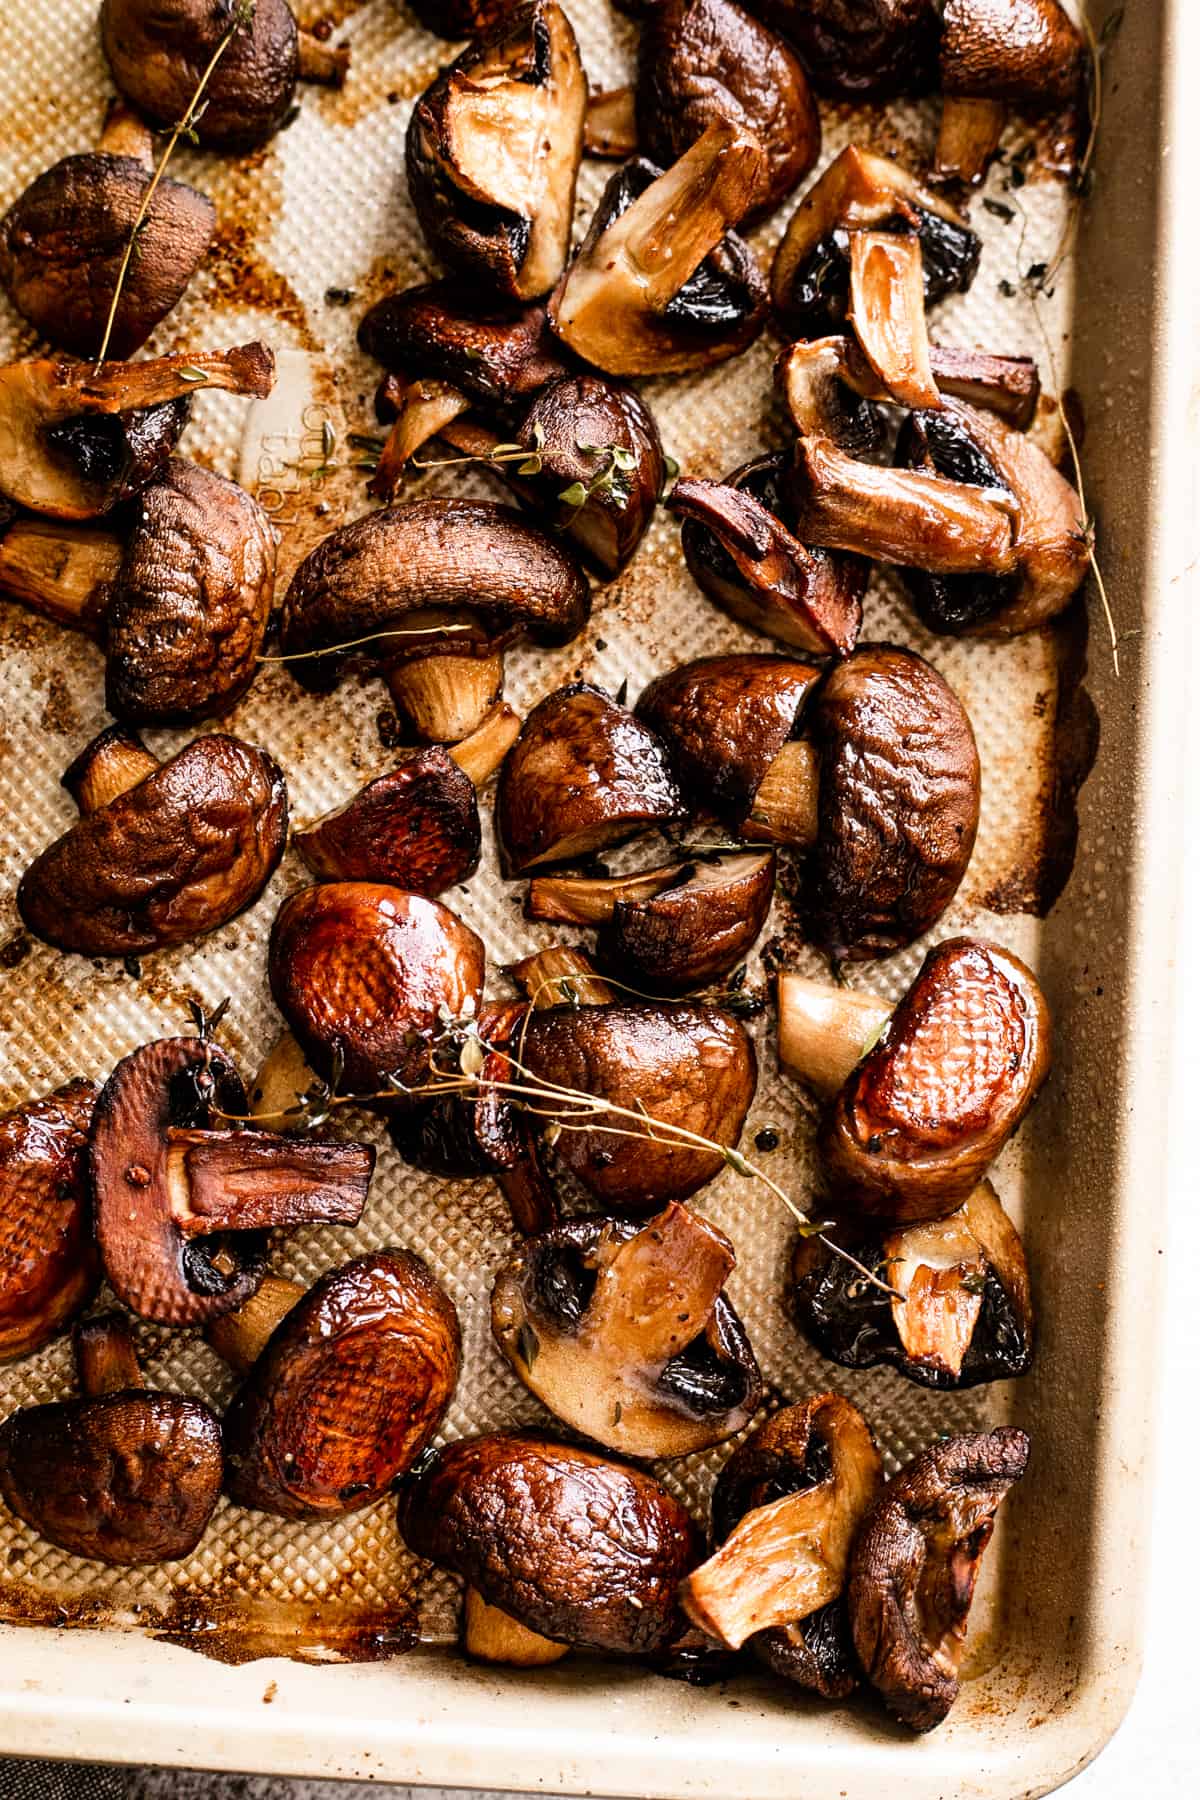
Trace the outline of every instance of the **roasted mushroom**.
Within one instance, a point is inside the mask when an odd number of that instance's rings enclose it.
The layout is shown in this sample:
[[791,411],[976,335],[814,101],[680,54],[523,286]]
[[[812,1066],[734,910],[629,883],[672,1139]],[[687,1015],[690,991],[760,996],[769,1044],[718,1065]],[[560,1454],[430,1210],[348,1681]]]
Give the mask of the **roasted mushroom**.
[[0,1117],[0,1362],[24,1356],[41,1347],[89,1303],[99,1282],[99,1263],[92,1232],[86,1169],[87,1135],[97,1091],[92,1082],[80,1079],[66,1084],[44,1098],[30,1101]]
[[1073,105],[1080,99],[1085,69],[1084,38],[1058,0],[944,0],[940,60],[943,111],[934,168],[937,175],[971,184],[979,183],[999,143],[1009,107],[1042,112]]
[[857,1407],[838,1393],[825,1393],[777,1412],[736,1449],[719,1476],[712,1499],[713,1534],[719,1548],[681,1585],[681,1605],[697,1627],[735,1651],[747,1643],[761,1662],[782,1676],[829,1699],[844,1698],[859,1684],[842,1597],[853,1539],[882,1482],[882,1465],[869,1428]]
[[676,1202],[644,1225],[598,1216],[582,1217],[525,1242],[499,1272],[492,1293],[492,1330],[498,1344],[522,1382],[569,1428],[630,1458],[674,1459],[721,1442],[742,1429],[758,1406],[763,1384],[741,1321],[722,1291],[737,1258],[724,1234]]
[[298,678],[313,691],[331,691],[350,668],[380,668],[402,718],[422,740],[457,742],[475,731],[498,700],[503,684],[503,648],[524,632],[543,644],[563,644],[581,631],[590,611],[590,590],[580,567],[563,546],[508,507],[481,502],[429,498],[376,512],[332,533],[299,565],[283,605],[280,641]]
[[589,157],[623,161],[636,154],[638,146],[635,91],[632,87],[625,86],[613,89],[590,90],[584,128],[584,154]]
[[197,1400],[144,1390],[127,1325],[115,1314],[76,1327],[76,1353],[82,1398],[18,1409],[0,1425],[0,1493],[9,1509],[47,1540],[72,1554],[118,1566],[174,1562],[190,1555],[202,1537],[220,1493],[222,1474],[221,1425],[210,1408]]
[[248,7],[243,0],[102,0],[100,18],[102,46],[115,84],[127,100],[155,124],[170,128],[186,116],[203,74],[224,41],[228,41],[204,89],[204,104],[193,121],[196,138],[208,148],[241,152],[261,145],[285,124],[292,109],[298,80],[339,86],[345,75],[349,55],[298,29],[287,0],[257,0]]
[[958,1674],[978,1569],[992,1533],[996,1511],[1014,1483],[1025,1474],[1030,1445],[1026,1433],[1014,1427],[999,1427],[988,1433],[947,1438],[916,1457],[885,1486],[865,1520],[851,1557],[846,1598],[855,1649],[862,1667],[890,1710],[916,1731],[928,1731],[944,1721],[959,1692]]
[[522,8],[527,0],[412,0],[411,10],[426,28],[447,39],[456,40],[483,35]]
[[888,1232],[834,1227],[830,1235],[866,1267],[879,1270],[893,1297],[862,1281],[843,1259],[814,1238],[797,1242],[792,1264],[792,1298],[800,1328],[823,1354],[846,1367],[860,1368],[889,1363],[910,1381],[934,1388],[964,1388],[1024,1374],[1032,1363],[1034,1323],[1028,1272],[1020,1239],[988,1180],[977,1185],[962,1208],[943,1219]]
[[170,1325],[197,1324],[239,1306],[257,1287],[263,1275],[265,1231],[312,1222],[356,1224],[362,1214],[374,1166],[374,1149],[358,1144],[299,1140],[264,1131],[218,1128],[213,1120],[246,1118],[246,1090],[230,1060],[208,1039],[180,1038],[149,1043],[119,1063],[100,1094],[92,1124],[90,1166],[98,1238],[107,1278],[121,1301],[140,1316]]
[[687,1511],[649,1475],[586,1451],[530,1435],[499,1434],[459,1441],[439,1450],[401,1489],[397,1521],[410,1550],[461,1576],[491,1604],[543,1636],[565,1643],[628,1655],[644,1655],[665,1647],[683,1629],[676,1602],[676,1587],[695,1559],[695,1533]]
[[765,157],[756,138],[730,124],[718,121],[665,172],[644,158],[633,159],[614,174],[601,198],[584,241],[548,304],[550,324],[567,346],[593,365],[615,375],[662,375],[700,370],[742,352],[761,331],[766,311],[766,289],[752,250],[733,230],[760,191]]
[[569,1653],[570,1646],[542,1636],[483,1599],[479,1591],[469,1586],[464,1590],[461,1625],[462,1647],[468,1656],[484,1662],[522,1668],[546,1666],[558,1662]]
[[[874,406],[896,398],[879,379],[859,347],[848,337],[830,337],[793,343],[782,352],[776,364],[776,379],[800,436],[827,438],[851,455],[863,455],[879,445],[883,431]],[[930,344],[928,364],[940,393],[990,410],[1021,431],[1034,422],[1040,399],[1040,382],[1036,365],[1029,357],[996,356]]]
[[93,956],[126,956],[188,942],[223,925],[254,902],[277,867],[286,843],[288,808],[283,774],[267,753],[221,733],[197,739],[161,765],[127,729],[113,725],[90,744],[62,778],[80,808],[81,818],[33,861],[20,881],[16,904],[27,927],[59,948]]
[[415,104],[407,134],[407,179],[417,217],[429,242],[445,262],[501,298],[522,301],[545,295],[559,280],[568,254],[588,88],[571,24],[555,0],[532,0],[507,14],[483,37],[473,40]]
[[879,99],[928,87],[934,72],[937,38],[937,0],[749,0],[749,9],[766,20],[794,44],[814,84],[823,93],[852,100]]
[[1051,1064],[1050,1017],[1044,997],[1031,971],[1011,952],[981,939],[964,937],[946,940],[929,952],[912,985],[893,1013],[873,1001],[791,975],[780,976],[780,1060],[802,1078],[835,1091],[819,1132],[818,1147],[834,1200],[848,1220],[904,1226],[945,1218],[964,1204],[1037,1096]]

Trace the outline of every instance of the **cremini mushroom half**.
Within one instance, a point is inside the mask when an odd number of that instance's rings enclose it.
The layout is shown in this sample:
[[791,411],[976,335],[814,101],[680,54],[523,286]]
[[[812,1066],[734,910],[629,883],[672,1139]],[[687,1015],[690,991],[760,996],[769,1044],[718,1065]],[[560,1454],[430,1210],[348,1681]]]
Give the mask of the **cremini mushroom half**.
[[[776,379],[797,430],[802,437],[825,437],[851,455],[864,456],[882,442],[882,427],[876,412],[877,405],[892,403],[897,398],[877,374],[852,338],[836,336],[805,340],[789,345],[776,361]],[[999,356],[930,343],[929,366],[939,393],[991,411],[1022,432],[1034,422],[1041,395],[1039,374],[1033,359],[1023,356]]]
[[935,175],[973,185],[981,181],[996,150],[1011,108],[1042,113],[1079,104],[1085,77],[1086,55],[1083,35],[1058,0],[944,0],[940,49],[940,83],[943,94],[943,109],[934,165]]
[[87,1177],[87,1136],[98,1089],[89,1081],[77,1078],[40,1099],[30,1100],[0,1117],[0,1362],[28,1355],[50,1339],[89,1303],[99,1283],[100,1269],[93,1235]]

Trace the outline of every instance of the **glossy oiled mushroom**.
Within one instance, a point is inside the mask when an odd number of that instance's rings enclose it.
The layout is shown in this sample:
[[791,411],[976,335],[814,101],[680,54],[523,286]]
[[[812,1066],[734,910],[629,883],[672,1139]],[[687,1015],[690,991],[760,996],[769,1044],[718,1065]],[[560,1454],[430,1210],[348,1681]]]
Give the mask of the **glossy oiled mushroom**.
[[882,1482],[882,1464],[868,1425],[854,1404],[837,1393],[825,1393],[777,1412],[736,1449],[719,1476],[711,1501],[715,1553],[688,1577],[681,1589],[681,1602],[690,1619],[707,1634],[735,1651],[745,1644],[774,1672],[829,1699],[846,1697],[859,1683],[842,1598],[853,1539]]
[[458,1441],[442,1449],[401,1489],[397,1521],[406,1544],[417,1554],[463,1577],[485,1600],[540,1635],[562,1643],[630,1655],[644,1655],[665,1647],[683,1628],[676,1601],[676,1588],[695,1558],[695,1532],[688,1514],[650,1475],[586,1451],[532,1435],[499,1434]]
[[76,1327],[76,1354],[81,1398],[18,1409],[0,1425],[0,1495],[9,1508],[48,1541],[73,1554],[116,1566],[173,1562],[189,1556],[200,1541],[219,1496],[223,1471],[220,1420],[202,1401],[145,1390],[126,1323],[114,1313]]
[[963,1207],[946,1218],[890,1231],[834,1226],[828,1235],[869,1269],[878,1270],[892,1296],[863,1281],[852,1267],[815,1238],[797,1241],[792,1263],[792,1299],[800,1328],[824,1355],[849,1368],[891,1365],[909,1380],[933,1388],[964,1388],[1024,1374],[1032,1362],[1034,1322],[1029,1277],[1021,1241],[988,1180],[975,1187]]
[[426,28],[447,39],[456,40],[482,35],[521,9],[527,0],[413,0],[410,9]]
[[314,691],[329,691],[353,668],[381,669],[401,717],[421,740],[458,742],[476,730],[499,698],[503,685],[503,648],[524,632],[543,645],[566,643],[582,629],[590,611],[590,589],[576,561],[560,543],[504,505],[450,499],[428,499],[387,508],[337,530],[304,559],[293,578],[282,611],[281,642],[297,678]]
[[90,1163],[97,1235],[108,1281],[121,1301],[140,1316],[170,1325],[196,1325],[241,1305],[263,1279],[265,1231],[313,1222],[356,1224],[362,1214],[374,1166],[374,1150],[363,1145],[298,1139],[258,1130],[230,1128],[228,1121],[247,1117],[246,1092],[233,1064],[210,1039],[164,1039],[142,1047],[119,1063],[100,1094],[92,1125]]
[[228,35],[230,40],[205,88],[205,103],[194,121],[198,142],[214,150],[245,151],[264,143],[288,121],[299,80],[339,86],[345,75],[349,52],[333,48],[298,27],[287,0],[216,0],[102,0],[100,12],[101,40],[115,84],[127,100],[155,124],[169,129],[185,117],[204,71]]
[[371,1504],[421,1456],[445,1415],[459,1377],[460,1331],[454,1306],[423,1261],[406,1250],[391,1248],[366,1253],[325,1275],[301,1298],[280,1283],[267,1295],[277,1319],[270,1325],[271,1305],[247,1308],[247,1318],[226,1315],[212,1335],[223,1354],[232,1351],[235,1364],[251,1361],[249,1374],[225,1415],[226,1492],[236,1503],[292,1519],[333,1518]]
[[34,860],[21,879],[16,899],[24,923],[38,936],[60,948],[94,956],[127,956],[187,942],[220,927],[255,901],[277,866],[286,844],[288,809],[283,773],[265,752],[222,733],[198,738],[161,765],[127,729],[113,725],[92,742],[62,778],[80,808],[81,818]]
[[49,1340],[88,1304],[99,1282],[99,1264],[92,1231],[86,1168],[87,1135],[97,1092],[92,1082],[79,1078],[41,1099],[30,1101],[0,1117],[0,1362],[27,1355]]
[[581,155],[587,87],[571,22],[554,0],[532,0],[471,43],[416,103],[407,132],[407,182],[419,222],[429,242],[446,263],[502,298],[527,301],[546,294],[559,279],[569,251],[577,174]]
[[943,1722],[958,1695],[960,1666],[976,1579],[1000,1503],[1026,1470],[1030,1446],[1025,1431],[1000,1426],[988,1433],[947,1438],[919,1455],[886,1484],[863,1524],[850,1559],[847,1601],[853,1641],[860,1664],[890,1710],[916,1731],[928,1731]]
[[212,238],[216,213],[208,198],[170,176],[160,180],[143,221],[138,223],[154,168],[150,130],[118,113],[107,125],[97,150],[64,158],[36,178],[17,199],[0,224],[0,282],[19,311],[54,345],[83,357],[94,357],[101,349],[131,233],[138,226],[137,254],[129,262],[106,351],[114,357],[127,358],[142,346],[183,295]]
[[1037,1096],[1051,1064],[1051,1022],[1046,1002],[1032,972],[1013,953],[982,939],[963,937],[945,941],[929,952],[913,983],[894,1011],[876,999],[786,973],[779,982],[779,1053],[784,1066],[832,1097],[819,1131],[818,1148],[836,1205],[849,1221],[870,1221],[899,1227],[947,1217],[968,1199]]
[[748,0],[749,10],[768,21],[795,46],[813,82],[822,93],[846,99],[881,99],[900,92],[919,90],[928,85],[934,72],[937,37],[937,0]]
[[[865,455],[882,441],[882,427],[875,407],[895,400],[853,340],[842,336],[806,340],[787,346],[776,362],[776,378],[797,431],[803,437],[825,437],[851,455]],[[929,367],[940,393],[989,410],[1020,430],[1028,429],[1038,412],[1040,383],[1036,365],[1030,357],[995,355],[929,344]]]
[[940,51],[940,84],[944,95],[942,118],[934,166],[936,174],[972,184],[981,180],[1000,140],[1010,107],[1041,112],[1070,105],[1079,99],[1084,78],[1085,50],[1083,36],[1058,0],[945,0]]
[[724,1234],[676,1202],[642,1225],[601,1216],[586,1216],[526,1241],[499,1273],[492,1292],[492,1329],[498,1345],[523,1383],[569,1428],[625,1456],[670,1460],[716,1444],[742,1430],[758,1405],[763,1384],[741,1321],[722,1291],[737,1258]]

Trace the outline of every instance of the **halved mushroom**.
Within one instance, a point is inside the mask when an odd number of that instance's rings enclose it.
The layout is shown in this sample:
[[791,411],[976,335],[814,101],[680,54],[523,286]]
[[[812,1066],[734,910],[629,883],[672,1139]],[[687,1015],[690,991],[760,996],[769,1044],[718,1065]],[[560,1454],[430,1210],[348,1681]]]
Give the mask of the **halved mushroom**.
[[449,499],[428,499],[381,510],[336,531],[305,558],[293,578],[282,610],[281,643],[299,680],[313,691],[330,692],[351,668],[379,668],[400,712],[417,736],[426,741],[459,741],[476,730],[498,700],[503,683],[503,649],[524,631],[540,644],[566,643],[582,629],[590,610],[590,590],[581,569],[565,548],[507,506]]
[[[824,437],[852,456],[865,456],[882,442],[882,427],[875,408],[896,398],[874,372],[858,345],[845,336],[804,340],[788,346],[777,359],[775,373],[793,421],[801,437]],[[1036,365],[1029,357],[1005,357],[929,344],[929,366],[940,393],[989,409],[1020,431],[1029,428],[1039,408],[1040,382]]]
[[824,94],[854,100],[885,98],[900,92],[921,91],[929,85],[934,73],[937,36],[936,0],[749,0],[750,9],[793,42],[815,86]]
[[934,167],[937,175],[974,184],[980,181],[998,145],[1010,106],[1043,111],[1076,103],[1084,81],[1085,49],[1082,35],[1058,0],[946,0],[942,23],[940,70],[944,104]]
[[184,118],[205,70],[227,36],[229,41],[205,87],[205,104],[193,123],[198,141],[209,148],[242,152],[260,146],[288,121],[299,80],[337,86],[344,80],[349,54],[299,30],[287,0],[257,0],[249,7],[208,0],[102,0],[100,12],[101,41],[115,85],[127,100],[155,124],[169,128]]
[[849,233],[850,278],[847,320],[870,366],[889,396],[907,407],[937,407],[941,400],[932,370],[926,320],[921,242],[917,232],[861,230]]
[[162,468],[173,451],[189,415],[189,396],[205,388],[265,398],[274,383],[274,354],[259,342],[223,353],[171,355],[138,363],[106,362],[102,367],[52,360],[17,362],[0,368],[0,493],[19,506],[55,518],[84,520],[98,518],[145,486]]
[[849,1219],[904,1226],[947,1217],[963,1204],[1030,1108],[1050,1068],[1050,1013],[1033,973],[1011,952],[981,939],[960,936],[931,949],[908,992],[892,1013],[870,1002],[793,976],[780,978],[780,1057],[795,1074],[830,1087],[840,1072],[844,1076],[821,1125],[817,1146],[837,1205]]
[[385,296],[368,311],[357,330],[360,349],[399,376],[437,379],[461,390],[468,399],[500,412],[533,397],[544,386],[571,373],[571,366],[558,341],[550,331],[542,304],[504,304],[479,293],[478,284],[461,277],[435,281]]
[[[390,1248],[364,1254],[323,1276],[301,1299],[279,1288],[280,1319],[225,1415],[226,1491],[235,1502],[290,1519],[334,1518],[359,1510],[374,1501],[421,1457],[445,1415],[458,1380],[461,1342],[456,1309],[423,1260],[404,1249]],[[248,1327],[258,1336],[265,1321],[257,1314]]]
[[99,1263],[92,1232],[86,1169],[87,1134],[97,1093],[94,1083],[82,1079],[69,1082],[48,1096],[28,1102],[0,1117],[0,1362],[24,1356],[41,1347],[89,1303],[99,1282]]
[[264,1272],[264,1232],[311,1222],[356,1224],[362,1215],[376,1156],[369,1146],[295,1139],[263,1131],[215,1128],[214,1119],[247,1116],[245,1088],[230,1060],[209,1040],[179,1037],[145,1045],[119,1063],[100,1094],[92,1125],[90,1163],[97,1235],[107,1277],[118,1298],[140,1316],[170,1325],[194,1325],[239,1306],[258,1286]]
[[580,681],[554,692],[532,709],[500,773],[495,812],[498,843],[505,874],[513,878],[537,866],[581,859],[648,828],[684,818],[685,809],[662,743],[651,728],[595,687]]
[[432,247],[451,266],[505,299],[531,300],[547,293],[559,279],[569,252],[577,172],[581,160],[587,84],[571,24],[555,0],[534,0],[506,14],[491,31],[471,42],[416,103],[407,132],[407,180],[418,220]]
[[343,804],[295,834],[294,846],[313,873],[323,880],[383,882],[431,897],[468,878],[477,867],[481,848],[481,828],[475,787],[440,744],[420,750],[389,772],[374,779]]
[[127,1323],[112,1313],[76,1327],[76,1352],[81,1398],[17,1409],[0,1425],[0,1494],[9,1508],[47,1540],[70,1553],[117,1566],[173,1562],[189,1556],[200,1541],[219,1496],[222,1477],[221,1426],[215,1414],[201,1401],[144,1389]]
[[447,1020],[476,1014],[483,986],[485,951],[480,938],[439,902],[381,884],[339,881],[294,893],[282,906],[271,933],[268,965],[273,996],[313,1066],[327,1078],[340,1066],[349,1090],[375,1093],[391,1081],[413,1088],[427,1075],[434,1040]]
[[757,1657],[775,1672],[828,1698],[843,1698],[859,1684],[842,1599],[853,1539],[882,1482],[882,1464],[868,1425],[854,1404],[837,1393],[825,1393],[778,1412],[737,1448],[719,1475],[712,1499],[713,1534],[720,1548],[681,1584],[681,1606],[698,1627],[735,1651],[748,1642]]
[[489,1603],[543,1636],[564,1643],[630,1655],[643,1655],[665,1647],[683,1629],[675,1594],[695,1555],[695,1531],[686,1510],[649,1475],[584,1450],[531,1435],[499,1434],[458,1441],[440,1449],[401,1489],[397,1518],[402,1538],[413,1552],[463,1577]]
[[792,1264],[792,1299],[800,1327],[825,1357],[850,1368],[889,1364],[914,1383],[935,1388],[963,1388],[1024,1374],[1032,1362],[1034,1321],[1028,1272],[1020,1239],[988,1180],[977,1185],[962,1208],[944,1219],[889,1232],[834,1227],[830,1235],[903,1298],[892,1298],[857,1277],[854,1269],[815,1238],[797,1241]]
[[916,1731],[929,1731],[945,1719],[959,1693],[959,1669],[978,1569],[993,1530],[996,1511],[1014,1483],[1025,1474],[1030,1446],[1026,1433],[1014,1427],[999,1427],[988,1433],[951,1437],[922,1452],[888,1482],[866,1518],[851,1555],[847,1599],[855,1650],[864,1670],[890,1710]]
[[633,1458],[674,1459],[723,1441],[743,1428],[761,1400],[762,1379],[743,1325],[722,1291],[737,1259],[724,1234],[676,1202],[644,1225],[596,1215],[578,1219],[527,1241],[498,1273],[492,1294],[492,1329],[498,1345],[523,1383],[565,1424],[598,1443]]
[[733,0],[661,0],[646,10],[638,53],[637,124],[639,146],[657,162],[667,166],[690,147],[713,121],[724,121],[757,138],[766,157],[748,211],[767,211],[780,203],[812,168],[821,150],[821,121],[801,63],[789,46]]
[[553,945],[529,955],[508,966],[507,972],[528,998],[532,1009],[545,1010],[565,1004],[573,1006],[597,1006],[615,1002],[618,996],[612,985],[598,975],[593,957],[580,946]]
[[742,352],[761,331],[766,311],[765,285],[752,250],[733,230],[758,192],[765,159],[757,138],[728,123],[714,123],[665,173],[647,159],[635,158],[614,174],[598,204],[587,235],[548,304],[549,322],[566,345],[593,365],[615,375],[662,375],[700,370]]
[[34,860],[20,881],[16,903],[28,929],[61,949],[96,956],[125,956],[188,942],[223,925],[254,902],[277,867],[286,844],[288,809],[283,773],[266,753],[224,733],[198,738],[161,765],[124,727],[112,726],[98,736],[65,773],[63,783],[77,799],[82,817]]

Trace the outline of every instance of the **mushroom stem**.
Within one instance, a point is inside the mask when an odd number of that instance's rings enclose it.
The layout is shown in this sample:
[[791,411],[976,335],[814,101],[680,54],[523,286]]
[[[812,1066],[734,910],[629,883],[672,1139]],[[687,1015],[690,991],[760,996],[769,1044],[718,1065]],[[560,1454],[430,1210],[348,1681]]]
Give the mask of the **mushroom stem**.
[[114,1310],[77,1323],[72,1334],[78,1386],[84,1399],[94,1399],[104,1395],[143,1387],[142,1375],[127,1318]]
[[725,1236],[682,1204],[673,1203],[615,1252],[607,1266],[603,1268],[580,1326],[580,1341],[588,1350],[617,1352],[623,1361],[655,1373],[704,1331],[737,1258]]
[[524,1157],[511,1167],[497,1171],[494,1177],[507,1203],[516,1231],[523,1236],[532,1236],[550,1229],[560,1222],[560,1208],[556,1189],[546,1173],[539,1156],[536,1139],[530,1133]]
[[568,1654],[569,1645],[549,1639],[530,1629],[502,1610],[489,1604],[474,1586],[465,1589],[462,1620],[462,1643],[467,1654],[484,1661],[524,1668],[545,1666],[559,1661]]
[[13,365],[8,374],[26,372],[27,381],[44,383],[47,397],[43,407],[45,419],[91,413],[107,414],[148,408],[208,388],[259,398],[268,398],[274,383],[274,353],[262,342],[253,342],[224,352],[174,354],[140,362],[106,362],[99,366],[61,362]]
[[365,1206],[373,1165],[373,1155],[362,1145],[289,1140],[270,1133],[172,1128],[168,1132],[168,1178],[177,1225],[186,1237],[293,1226],[310,1222],[357,1224]]
[[994,412],[1018,430],[1027,430],[1037,412],[1041,386],[1036,363],[1026,356],[993,356],[978,351],[930,345],[930,360],[935,380],[942,393]]
[[[758,175],[764,160],[758,139],[728,121],[715,121],[686,153],[642,193],[596,246],[595,261],[600,268],[605,265],[605,237],[613,236],[615,250],[639,271],[646,304],[657,310],[664,309],[729,230],[737,225],[758,186]],[[607,290],[599,291],[602,304]]]
[[689,865],[680,862],[637,874],[607,878],[560,876],[539,876],[530,882],[525,910],[529,919],[591,926],[610,923],[618,904],[656,898],[680,878]]
[[638,147],[638,135],[636,119],[635,91],[631,85],[617,88],[597,91],[589,95],[584,128],[584,153],[595,158],[623,160],[636,154]]
[[277,1327],[306,1292],[302,1285],[280,1277],[267,1275],[257,1290],[241,1307],[211,1320],[205,1330],[206,1341],[239,1376],[248,1374]]
[[974,186],[981,181],[999,145],[1007,117],[1007,108],[996,100],[947,94],[943,98],[942,111],[932,173],[938,180],[955,181]]
[[123,541],[113,532],[97,529],[69,529],[52,522],[18,518],[0,541],[0,591],[58,624],[78,629],[98,639],[111,586],[118,576],[124,553]]
[[777,984],[779,1057],[782,1064],[824,1096],[836,1094],[891,1016],[892,1008],[872,994],[815,981],[790,971],[779,975]]
[[345,45],[331,46],[301,26],[298,30],[298,72],[300,80],[315,84],[338,87],[344,84],[350,61],[350,48]]
[[141,116],[117,98],[110,106],[96,147],[101,153],[132,158],[141,163],[150,171],[153,167],[153,134]]
[[[837,1597],[844,1583],[844,1549],[840,1567],[821,1554],[823,1536],[831,1521],[829,1482],[801,1492],[788,1494],[748,1513],[716,1553],[681,1584],[680,1603],[693,1623],[734,1650],[759,1631],[800,1621]],[[809,1553],[797,1554],[800,1545]]]
[[62,784],[72,796],[82,817],[86,817],[109,805],[122,794],[136,787],[161,766],[158,760],[147,750],[135,732],[116,724],[100,733],[71,764],[62,777]]
[[820,769],[818,753],[810,743],[798,740],[785,743],[776,756],[755,793],[750,814],[740,829],[743,836],[754,841],[766,841],[801,847],[812,845],[818,837],[819,781]]
[[388,399],[398,407],[369,489],[372,497],[385,502],[392,500],[402,483],[408,462],[424,444],[469,409],[472,403],[462,391],[446,381],[423,378],[389,388]]
[[450,753],[451,758],[478,789],[482,788],[501,765],[520,732],[522,723],[521,717],[508,703],[501,703],[492,710],[477,729],[457,744]]
[[910,408],[938,408],[942,402],[930,366],[926,320],[921,245],[918,235],[860,231],[850,233],[850,322],[871,367],[894,398]]
[[260,1067],[251,1091],[250,1115],[276,1132],[303,1131],[307,1128],[301,1109],[302,1097],[317,1084],[318,1078],[293,1033],[286,1031],[278,1038]]
[[509,973],[529,997],[534,1010],[543,1010],[566,1004],[577,1006],[606,1005],[616,1000],[616,991],[596,974],[595,965],[584,949],[571,946],[552,946],[529,956],[510,966]]
[[501,652],[476,657],[450,651],[394,663],[386,670],[385,681],[394,702],[405,723],[420,740],[428,742],[458,743],[475,733],[500,698],[504,683],[504,664]]

